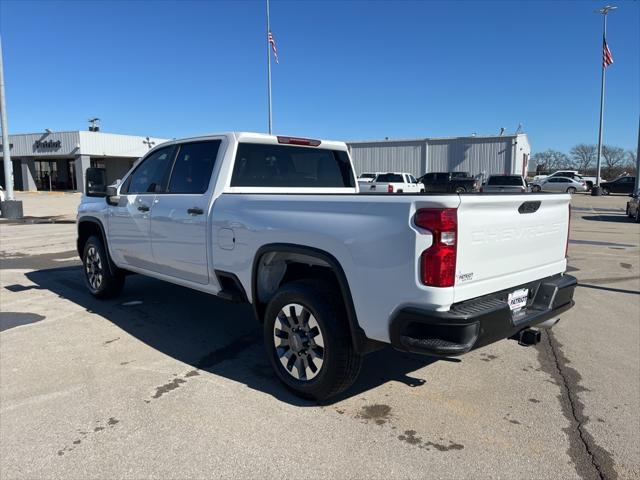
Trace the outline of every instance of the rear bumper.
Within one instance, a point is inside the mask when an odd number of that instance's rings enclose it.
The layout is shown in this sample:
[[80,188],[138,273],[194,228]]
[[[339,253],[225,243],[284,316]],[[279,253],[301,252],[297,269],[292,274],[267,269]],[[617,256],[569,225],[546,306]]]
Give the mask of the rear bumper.
[[[537,325],[557,317],[574,305],[573,296],[577,281],[572,275],[557,275],[499,292],[456,304],[447,312],[431,311],[416,307],[407,307],[400,310],[392,317],[390,328],[391,344],[398,350],[435,356],[448,356],[459,355],[502,339],[512,337],[525,328]],[[529,289],[529,299],[525,308],[514,314],[507,304],[508,293],[523,288]]]

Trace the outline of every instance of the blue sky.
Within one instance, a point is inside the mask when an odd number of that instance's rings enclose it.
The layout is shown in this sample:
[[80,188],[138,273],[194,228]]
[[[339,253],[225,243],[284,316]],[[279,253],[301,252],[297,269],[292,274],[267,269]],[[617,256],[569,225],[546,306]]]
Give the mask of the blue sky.
[[[271,1],[272,27],[280,54],[280,64],[273,66],[274,132],[344,140],[492,134],[504,127],[512,133],[521,121],[535,152],[550,148],[568,151],[573,144],[597,141],[601,51],[601,17],[593,12],[603,2],[521,2]],[[101,117],[103,131],[173,138],[227,130],[267,131],[265,2],[161,1],[110,2],[104,1],[38,2],[1,0],[0,25],[3,43],[10,132],[85,129],[89,116]],[[637,145],[640,92],[640,1],[622,1],[609,19],[608,42],[616,62],[608,69],[605,142],[631,149]]]

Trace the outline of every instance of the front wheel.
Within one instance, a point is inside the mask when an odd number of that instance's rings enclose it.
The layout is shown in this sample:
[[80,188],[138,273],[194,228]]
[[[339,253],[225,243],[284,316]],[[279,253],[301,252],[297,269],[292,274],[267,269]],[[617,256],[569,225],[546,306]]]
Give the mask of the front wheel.
[[85,243],[83,254],[83,266],[85,281],[90,293],[96,297],[103,299],[116,297],[120,294],[124,285],[124,274],[120,271],[113,273],[109,267],[106,250],[100,238],[96,236],[91,236]]
[[539,192],[541,191],[541,187],[537,185],[534,185],[532,188],[532,192]]
[[455,189],[455,193],[465,193],[466,191],[467,190],[463,187],[458,187],[456,188]]
[[602,195],[609,195],[610,193],[609,189],[604,187],[600,189],[602,190],[601,191]]
[[635,221],[638,223],[640,223],[640,206],[638,206],[637,208],[636,206]]
[[330,285],[313,279],[288,283],[282,286],[267,306],[264,321],[264,337],[265,347],[271,364],[276,374],[286,387],[301,397],[316,400],[326,399],[339,393],[346,389],[355,381],[361,367],[361,357],[354,349],[347,322],[345,308],[341,299]]

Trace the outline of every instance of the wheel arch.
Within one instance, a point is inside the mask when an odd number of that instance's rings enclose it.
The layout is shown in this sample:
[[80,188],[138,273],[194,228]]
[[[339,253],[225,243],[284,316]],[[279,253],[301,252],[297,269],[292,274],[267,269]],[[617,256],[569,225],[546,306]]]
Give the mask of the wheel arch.
[[[346,316],[354,347],[358,353],[366,353],[377,349],[382,344],[367,338],[365,333],[359,324],[353,300],[346,275],[340,262],[331,254],[323,250],[313,247],[295,244],[277,243],[264,245],[259,248],[254,257],[251,278],[252,306],[257,320],[262,324],[267,302],[261,300],[258,283],[261,266],[261,260],[267,255],[272,254],[281,255],[285,260],[289,255],[295,264],[306,257],[313,260],[315,266],[326,266],[334,276],[345,306]],[[276,288],[285,283],[285,273],[283,272]]]
[[113,261],[110,254],[106,234],[102,222],[97,218],[90,216],[83,216],[78,219],[77,224],[77,251],[82,261],[85,243],[91,236],[95,235],[101,238],[106,251],[109,269],[112,274],[117,273],[118,268]]

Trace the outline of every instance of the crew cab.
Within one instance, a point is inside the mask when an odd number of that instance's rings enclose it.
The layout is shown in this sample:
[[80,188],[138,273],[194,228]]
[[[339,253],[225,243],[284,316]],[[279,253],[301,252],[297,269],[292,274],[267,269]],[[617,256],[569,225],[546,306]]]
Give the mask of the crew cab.
[[367,185],[360,184],[361,193],[420,193],[424,192],[424,186],[418,182],[414,176],[408,173],[403,173],[395,172],[393,173],[381,173],[376,176],[374,180]]
[[363,355],[389,343],[399,350],[443,357],[458,355],[505,338],[516,338],[525,345],[539,341],[539,331],[530,327],[551,327],[572,304],[576,279],[565,274],[569,221],[569,194],[460,195],[454,194],[358,195],[358,185],[345,143],[250,133],[227,133],[168,142],[154,147],[120,181],[106,187],[103,169],[88,169],[91,186],[83,196],[77,212],[77,247],[89,293],[100,299],[118,296],[129,273],[143,274],[237,302],[249,302],[263,329],[265,350],[277,377],[297,395],[320,400],[337,394],[356,381]]
[[418,179],[424,186],[426,192],[451,193],[461,193],[477,191],[479,187],[477,179],[471,176],[466,172],[432,172],[424,175]]

